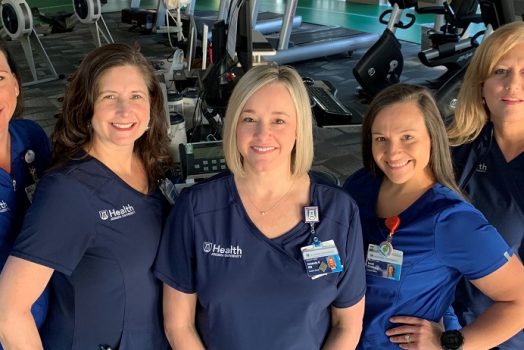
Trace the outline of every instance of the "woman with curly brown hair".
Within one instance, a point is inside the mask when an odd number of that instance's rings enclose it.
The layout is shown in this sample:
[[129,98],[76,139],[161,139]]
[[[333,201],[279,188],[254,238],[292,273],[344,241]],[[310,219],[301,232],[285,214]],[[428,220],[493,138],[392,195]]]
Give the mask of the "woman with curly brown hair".
[[[66,91],[62,116],[56,126],[52,139],[54,148],[52,169],[41,181],[19,237],[0,277],[0,340],[6,348],[93,349],[101,348],[142,349],[168,349],[168,344],[163,334],[160,284],[153,276],[151,269],[156,253],[167,204],[157,187],[171,163],[168,149],[167,122],[163,110],[163,101],[159,84],[146,60],[138,49],[122,44],[112,44],[94,50],[84,59]],[[50,280],[51,286],[49,312],[39,336],[29,314],[30,306]]]

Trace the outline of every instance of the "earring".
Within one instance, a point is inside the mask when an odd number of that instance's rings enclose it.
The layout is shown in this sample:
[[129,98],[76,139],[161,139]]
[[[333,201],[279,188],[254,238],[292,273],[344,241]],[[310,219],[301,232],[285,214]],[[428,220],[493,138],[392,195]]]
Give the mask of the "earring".
[[486,105],[486,101],[484,97],[482,97],[481,101],[482,105]]
[[87,129],[91,129],[92,126],[90,121],[88,121],[87,124]]

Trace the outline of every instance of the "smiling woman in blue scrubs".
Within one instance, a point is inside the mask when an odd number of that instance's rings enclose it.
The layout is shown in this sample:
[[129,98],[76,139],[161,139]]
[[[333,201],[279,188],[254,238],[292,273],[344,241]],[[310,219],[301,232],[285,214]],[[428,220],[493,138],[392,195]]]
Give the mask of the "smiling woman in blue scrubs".
[[165,328],[172,347],[178,349],[302,349],[354,349],[361,332],[365,287],[360,223],[356,206],[348,195],[339,189],[318,183],[308,175],[313,156],[312,119],[308,95],[301,78],[292,68],[268,65],[252,68],[237,84],[230,99],[225,119],[224,134],[224,152],[230,172],[182,192],[169,216],[155,267],[155,273],[164,283],[164,306]]
[[[53,134],[53,166],[41,180],[19,236],[0,277],[0,339],[7,348],[34,349],[43,347],[47,349],[169,349],[163,332],[161,306],[161,284],[153,276],[152,267],[160,239],[162,224],[167,205],[157,186],[171,163],[168,146],[167,126],[160,87],[147,61],[137,49],[123,44],[110,44],[94,50],[85,57],[66,91],[62,115]],[[41,339],[28,316],[30,306],[49,281],[51,285],[48,317],[40,330]]]
[[[397,84],[379,93],[369,106],[362,129],[363,160],[365,167],[348,178],[344,187],[353,197],[359,206],[365,246],[367,253],[366,265],[367,287],[363,334],[358,349],[443,349],[447,350],[470,349],[488,349],[509,338],[524,326],[524,295],[521,288],[524,278],[524,267],[495,229],[478,210],[463,200],[454,179],[446,131],[434,99],[428,90],[414,85]],[[443,331],[439,324],[453,300],[456,285],[463,276],[496,302],[473,323],[459,331]],[[392,278],[382,272],[390,263],[396,267]]]
[[[23,218],[31,202],[36,183],[47,166],[50,156],[50,145],[46,134],[37,124],[29,120],[17,119],[20,114],[22,107],[21,83],[15,64],[4,42],[0,42],[0,268],[3,267],[22,225]],[[40,327],[44,320],[47,308],[47,290],[34,304],[32,310],[37,327]]]
[[[454,145],[453,154],[459,184],[474,204],[498,230],[510,247],[524,260],[524,22],[514,22],[498,29],[479,46],[469,66],[462,85],[455,114],[455,118],[449,129],[450,141]],[[492,300],[483,294],[472,284],[467,281],[462,281],[458,288],[454,307],[462,324],[470,324],[485,310],[493,304]],[[524,350],[524,328],[519,333],[497,347],[502,350]],[[524,294],[524,285],[520,287]]]

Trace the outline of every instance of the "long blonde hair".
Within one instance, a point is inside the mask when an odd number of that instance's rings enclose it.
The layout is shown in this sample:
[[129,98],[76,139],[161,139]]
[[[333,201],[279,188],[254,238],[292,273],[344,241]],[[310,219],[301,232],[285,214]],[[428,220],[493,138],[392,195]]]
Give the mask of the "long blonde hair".
[[489,119],[489,110],[485,104],[482,94],[483,83],[492,75],[495,68],[500,59],[517,45],[524,42],[524,22],[516,21],[505,25],[497,29],[494,33],[484,40],[476,50],[475,54],[470,63],[459,93],[454,119],[448,128],[448,135],[451,146],[456,146],[470,142],[478,136],[482,129]]

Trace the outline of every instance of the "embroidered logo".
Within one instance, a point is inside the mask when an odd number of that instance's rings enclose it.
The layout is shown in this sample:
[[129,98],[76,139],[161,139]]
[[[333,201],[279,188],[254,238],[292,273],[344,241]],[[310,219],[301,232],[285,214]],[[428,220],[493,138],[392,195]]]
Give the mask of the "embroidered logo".
[[478,172],[484,173],[487,172],[488,167],[487,166],[485,163],[479,163],[476,170]]
[[101,220],[108,220],[112,221],[124,218],[125,217],[136,214],[135,213],[135,211],[134,207],[129,204],[122,206],[122,208],[120,209],[116,209],[100,210],[99,213]]
[[219,244],[214,243],[210,242],[204,242],[202,248],[205,253],[215,257],[232,258],[242,258],[242,250],[239,245],[234,246],[233,244],[228,247],[223,247]]
[[203,250],[205,253],[209,253],[212,249],[213,245],[213,243],[209,242],[204,242],[203,246]]
[[8,212],[10,210],[6,202],[2,200],[0,202],[0,213]]

